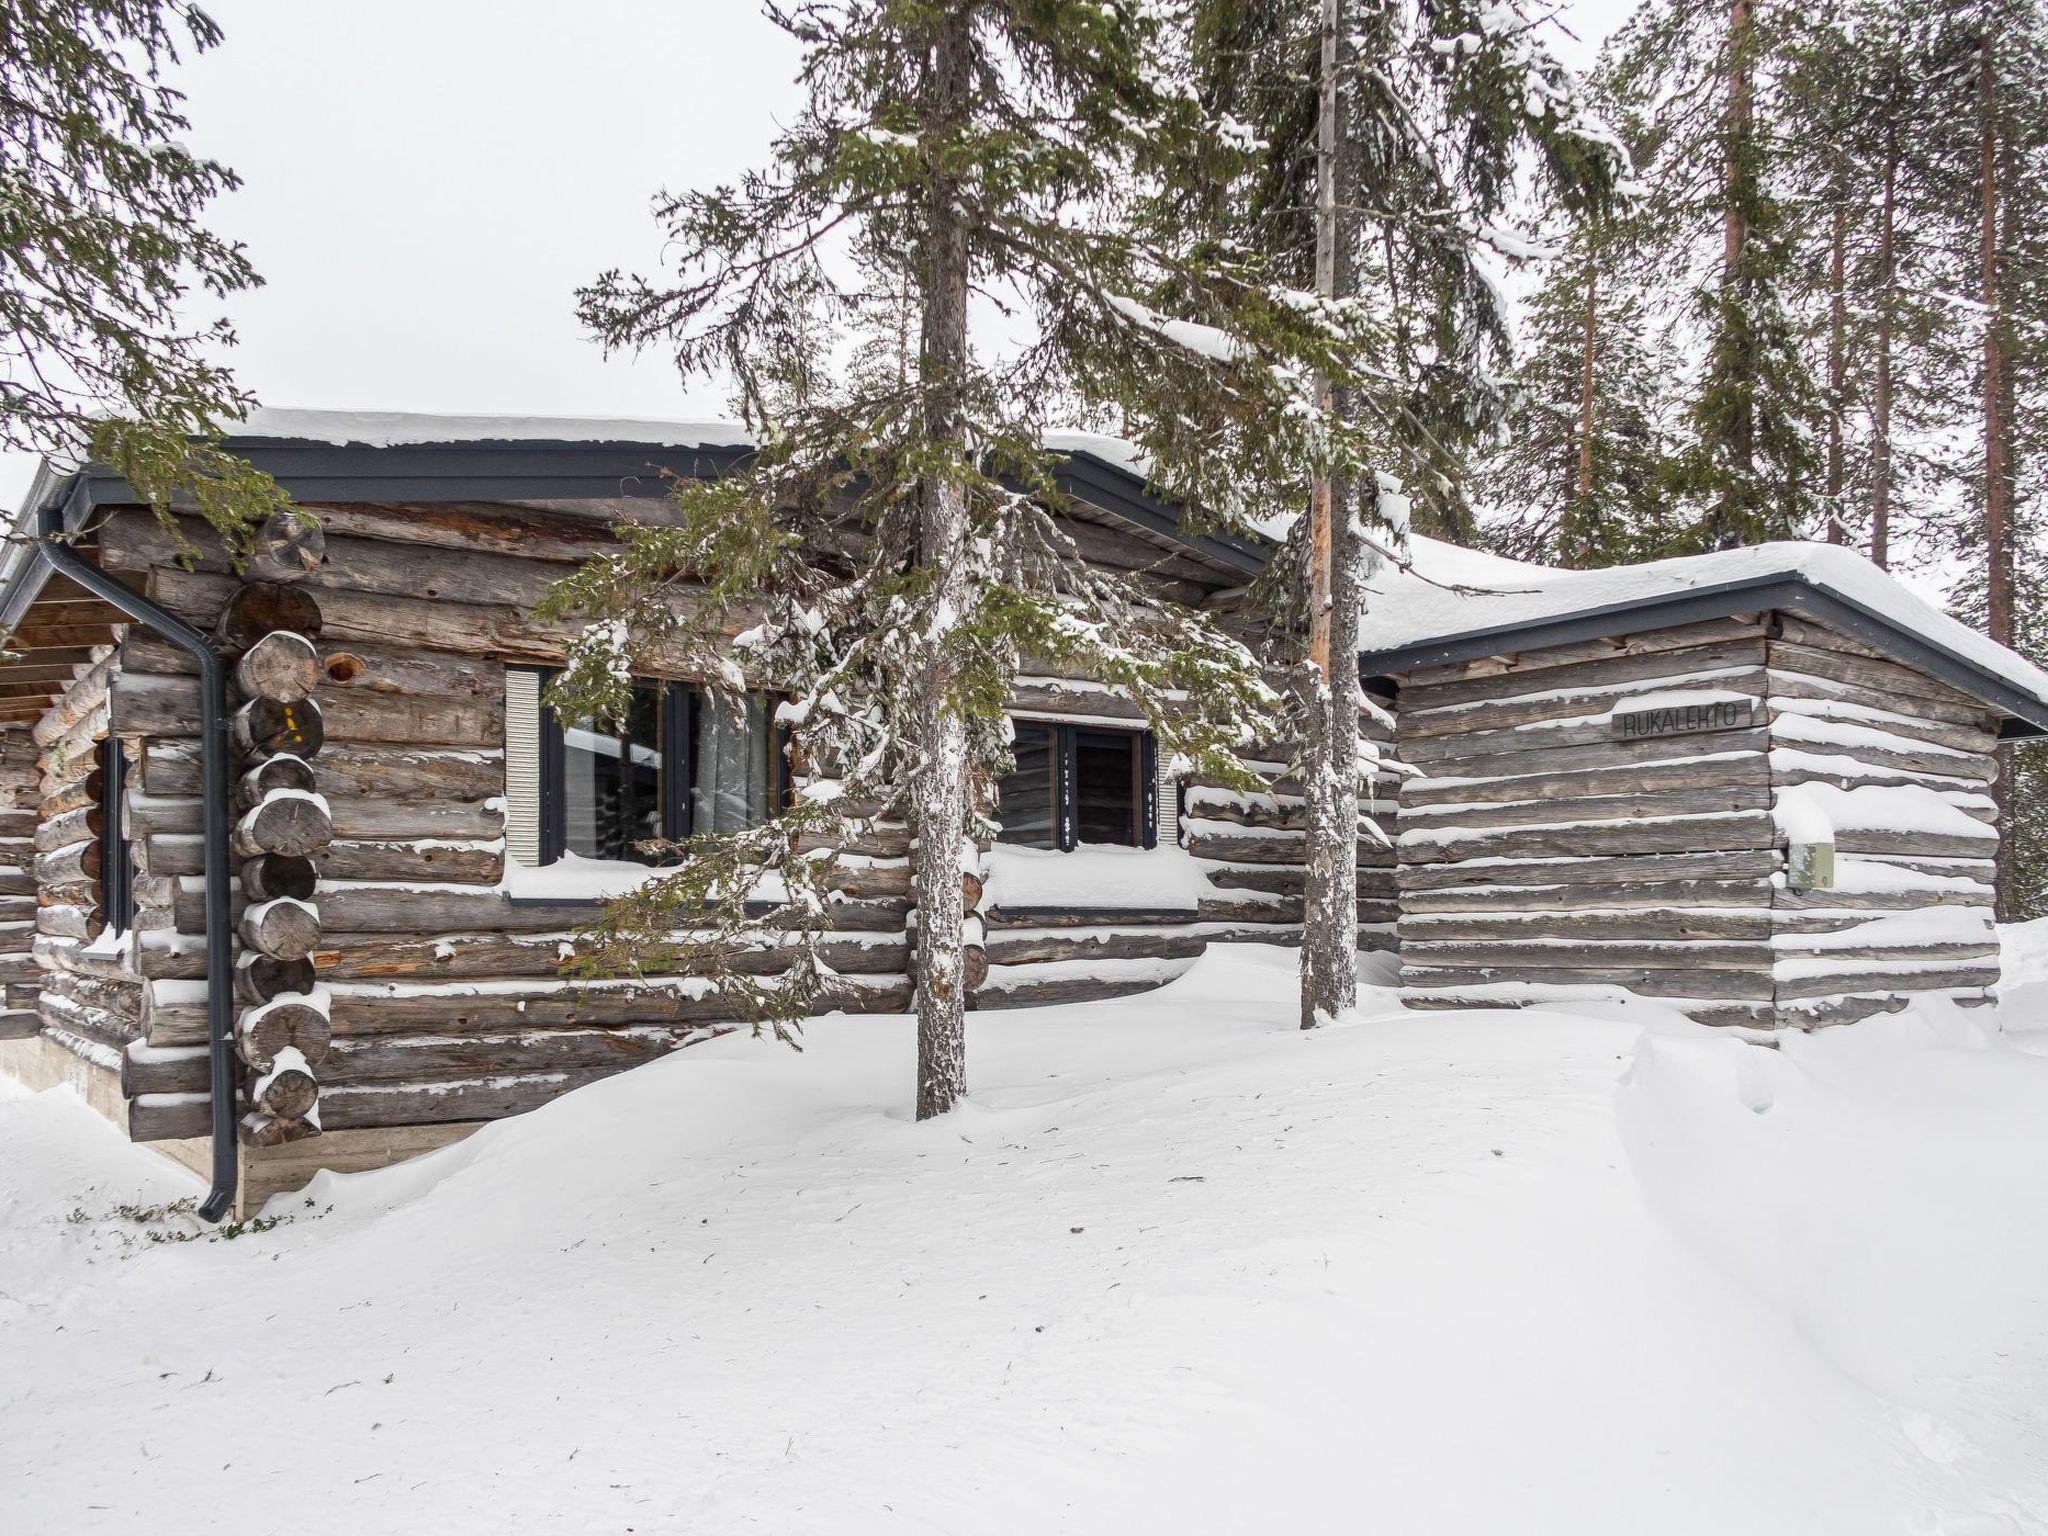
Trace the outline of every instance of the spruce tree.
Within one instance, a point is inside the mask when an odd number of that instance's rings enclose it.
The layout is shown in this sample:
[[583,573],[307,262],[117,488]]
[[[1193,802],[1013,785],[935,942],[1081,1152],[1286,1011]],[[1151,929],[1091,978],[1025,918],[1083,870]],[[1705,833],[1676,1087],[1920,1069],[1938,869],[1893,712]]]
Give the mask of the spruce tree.
[[1715,549],[1802,535],[1823,527],[1826,514],[1820,473],[1825,405],[1805,351],[1802,203],[1788,184],[1781,137],[1790,7],[1758,7],[1753,0],[1649,0],[1613,39],[1609,71],[1619,98],[1653,126],[1640,167],[1650,190],[1644,225],[1656,260],[1672,276],[1673,320],[1685,328],[1682,346],[1699,359],[1685,383],[1687,441],[1673,482],[1687,513],[1680,548]]
[[1469,445],[1501,420],[1510,325],[1499,273],[1536,253],[1507,215],[1524,163],[1573,216],[1603,209],[1627,166],[1620,144],[1588,108],[1578,81],[1546,50],[1538,23],[1520,4],[1424,4],[1409,0],[1297,0],[1289,6],[1206,0],[1196,31],[1205,98],[1245,120],[1264,149],[1264,167],[1215,209],[1228,222],[1228,243],[1275,252],[1325,297],[1377,318],[1344,378],[1328,379],[1322,396],[1340,451],[1308,517],[1297,522],[1295,556],[1280,567],[1312,578],[1293,598],[1304,618],[1306,747],[1300,767],[1310,819],[1301,1023],[1308,1028],[1353,1006],[1356,993],[1356,846],[1359,834],[1357,624],[1372,563],[1400,551],[1412,507],[1418,524],[1432,531],[1470,534],[1463,468]]
[[[657,211],[679,261],[669,277],[605,275],[581,296],[584,318],[608,347],[666,347],[686,373],[728,375],[759,448],[736,475],[677,488],[674,525],[623,527],[621,548],[558,588],[546,611],[590,620],[551,696],[564,716],[615,715],[636,667],[778,692],[800,785],[793,804],[767,825],[670,849],[682,863],[609,911],[585,971],[647,970],[685,950],[737,1010],[783,1032],[841,986],[818,954],[839,888],[859,881],[862,848],[909,824],[919,1117],[946,1112],[965,1089],[964,1020],[979,935],[962,910],[987,835],[986,788],[1007,763],[1006,696],[1023,661],[1075,669],[1124,691],[1192,771],[1250,785],[1235,748],[1261,734],[1273,699],[1254,656],[1202,614],[1154,601],[1126,577],[1087,565],[1063,523],[1044,433],[1058,405],[1130,419],[1155,484],[1237,529],[1321,452],[1297,382],[1307,368],[1339,368],[1345,325],[1266,283],[1257,263],[1132,212],[1164,180],[1231,179],[1244,151],[1175,74],[1172,18],[1140,0],[847,0],[770,11],[802,47],[806,105],[776,140],[768,166],[733,186],[662,199]],[[1006,308],[1024,339],[1008,348],[971,339],[968,309],[979,293]],[[787,970],[757,975],[763,946],[786,951]]]
[[234,338],[225,320],[196,319],[187,311],[195,288],[216,301],[260,282],[242,248],[208,231],[201,218],[210,200],[239,183],[230,169],[187,150],[183,97],[161,78],[183,50],[206,51],[222,40],[206,12],[181,0],[0,0],[0,141],[5,144],[6,194],[0,203],[0,425],[0,445],[62,458],[89,455],[114,467],[163,514],[173,497],[191,502],[239,557],[252,527],[284,504],[273,481],[205,441],[250,405],[217,356]]

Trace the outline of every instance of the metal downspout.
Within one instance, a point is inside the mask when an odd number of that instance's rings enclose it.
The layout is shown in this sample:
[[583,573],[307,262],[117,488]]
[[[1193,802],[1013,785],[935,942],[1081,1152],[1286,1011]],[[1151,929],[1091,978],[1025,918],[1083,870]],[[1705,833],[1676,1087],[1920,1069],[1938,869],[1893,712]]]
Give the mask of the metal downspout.
[[39,507],[36,552],[50,567],[116,607],[137,622],[190,654],[198,664],[201,693],[202,826],[211,1111],[212,1185],[198,1212],[207,1221],[220,1221],[233,1206],[238,1179],[235,1051],[232,1032],[233,1006],[232,914],[228,851],[230,807],[226,663],[202,633],[152,601],[82,560],[66,541],[62,502],[52,497]]

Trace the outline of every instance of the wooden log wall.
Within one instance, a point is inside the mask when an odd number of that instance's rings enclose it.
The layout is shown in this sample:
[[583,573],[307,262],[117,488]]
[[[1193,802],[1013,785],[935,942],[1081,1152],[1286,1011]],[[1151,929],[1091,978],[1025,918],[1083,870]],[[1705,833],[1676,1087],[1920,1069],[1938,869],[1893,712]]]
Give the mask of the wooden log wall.
[[[1913,992],[1944,992],[1967,1004],[1988,1000],[1998,972],[1990,880],[1996,840],[1989,790],[1996,718],[1982,703],[1815,625],[1773,613],[1419,671],[1403,681],[1400,716],[1401,754],[1424,774],[1403,787],[1400,822],[1401,956],[1411,1003],[1426,1006],[1527,1002],[1625,991],[1667,1001],[1705,1023],[1813,1027],[1904,1005]],[[1804,891],[1790,886],[1787,826],[1810,825],[1816,812],[1835,827],[1836,885]],[[1618,735],[1613,715],[1659,695],[1720,705],[1705,729],[1632,737]]]
[[[1772,892],[1784,861],[1774,822],[1765,705],[1768,656],[1766,626],[1757,618],[1715,622],[1414,672],[1402,681],[1399,716],[1400,754],[1420,774],[1402,787],[1398,835],[1402,977],[1411,1003],[1423,1006],[1516,1003],[1627,992],[1671,1001],[1704,1022],[1761,1025],[1773,1023]],[[1618,740],[1612,714],[1632,700],[1662,693],[1737,701],[1719,729]]]
[[[637,985],[574,986],[558,974],[591,904],[517,901],[504,886],[504,671],[507,661],[558,661],[570,627],[534,625],[528,609],[581,559],[610,545],[609,509],[383,504],[314,507],[324,530],[316,563],[273,567],[264,583],[238,580],[209,534],[187,524],[199,558],[182,569],[172,541],[146,513],[116,512],[103,531],[103,563],[239,654],[237,744],[246,755],[236,825],[239,1040],[251,1073],[252,1135],[273,1140],[321,1126],[326,1132],[482,1120],[533,1108],[564,1091],[718,1032],[724,1012],[684,975]],[[196,677],[181,652],[133,631],[124,638],[112,698],[114,729],[140,744],[140,781],[130,802],[131,836],[165,899],[162,926],[144,936],[146,1050],[127,1063],[132,1126],[139,1137],[205,1134],[205,1016]],[[907,832],[882,826],[846,871],[827,955],[842,978],[832,1005],[880,1012],[907,1007]],[[299,700],[307,654],[286,635],[311,642],[316,689]]]
[[1942,994],[1967,1007],[1993,1002],[1999,971],[1993,883],[1997,836],[1992,788],[1998,717],[1982,703],[1825,628],[1788,616],[1774,623],[1769,647],[1770,765],[1774,792],[1829,817],[1835,828],[1835,884],[1822,890],[1773,889],[1774,990],[1780,1024],[1807,1027],[1846,1022],[1905,1006],[1918,994]]
[[10,998],[34,1010],[43,1037],[117,1080],[127,1049],[143,1037],[144,988],[132,959],[132,940],[109,932],[103,880],[107,845],[123,836],[122,828],[104,825],[101,746],[108,734],[110,684],[116,664],[113,646],[99,647],[28,733],[38,752],[35,763],[32,872],[37,906],[31,952],[38,975],[10,987]]
[[[1161,985],[1191,964],[1212,941],[1229,940],[1292,944],[1300,941],[1305,863],[1305,802],[1298,785],[1286,777],[1287,749],[1271,744],[1256,755],[1271,784],[1265,792],[1249,795],[1216,783],[1187,781],[1184,812],[1173,805],[1174,785],[1161,782],[1160,843],[1177,844],[1202,864],[1209,888],[1193,912],[1107,907],[1012,911],[994,905],[985,911],[989,968],[976,1000],[981,1008],[1037,1006],[1134,994]],[[1390,835],[1397,780],[1390,766],[1374,772],[1359,838],[1360,946],[1391,948],[1394,939],[1393,860]],[[1129,730],[1143,725],[1138,708],[1088,679],[1049,672],[1021,677],[1010,705],[1017,715]],[[1391,716],[1377,711],[1363,725],[1364,754],[1370,761],[1392,754]]]
[[16,729],[0,735],[0,985],[6,992],[0,1003],[0,1039],[26,1038],[41,1030],[41,1018],[36,1006],[42,986],[34,956],[38,910],[34,836],[41,799],[38,748],[27,730]]

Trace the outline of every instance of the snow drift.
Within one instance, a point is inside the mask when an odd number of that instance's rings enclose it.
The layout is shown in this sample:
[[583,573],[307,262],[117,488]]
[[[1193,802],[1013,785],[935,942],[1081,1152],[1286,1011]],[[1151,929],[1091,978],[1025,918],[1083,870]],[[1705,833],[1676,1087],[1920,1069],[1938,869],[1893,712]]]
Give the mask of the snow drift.
[[222,1242],[149,1242],[182,1221],[114,1208],[189,1193],[189,1183],[58,1095],[0,1099],[0,1421],[22,1531],[344,1531],[1185,1532],[1982,1533],[2048,1529],[2048,1359],[2037,1214],[2048,1194],[2048,1065],[1944,1012],[1883,1021],[1769,1050],[1709,1034],[1660,1009],[1381,1014],[1301,1036],[1290,952],[1220,946],[1164,991],[1117,1002],[971,1017],[972,1102],[941,1122],[908,1123],[909,1020],[822,1019],[803,1053],[729,1038],[593,1086],[409,1166],[320,1183],[272,1230]]

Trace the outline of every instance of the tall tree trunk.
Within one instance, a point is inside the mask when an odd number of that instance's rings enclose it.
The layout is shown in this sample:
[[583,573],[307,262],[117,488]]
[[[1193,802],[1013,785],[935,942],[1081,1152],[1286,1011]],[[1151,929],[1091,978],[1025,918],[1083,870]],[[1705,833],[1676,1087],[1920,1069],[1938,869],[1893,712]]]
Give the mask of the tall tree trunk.
[[[965,611],[968,598],[965,552],[967,512],[963,474],[940,470],[923,483],[919,507],[919,561],[938,588],[937,617],[926,637],[925,661],[916,684],[915,737],[919,757],[911,779],[912,864],[916,903],[915,986],[918,1044],[917,1119],[948,1112],[965,1092],[965,1004],[964,905],[961,857],[967,819],[968,765],[966,722],[951,704],[948,625]],[[953,173],[937,173],[926,210],[925,286],[919,367],[928,388],[924,428],[935,448],[966,455],[967,316],[969,281],[968,232]],[[948,141],[966,124],[971,78],[971,21],[966,7],[957,7],[940,22],[927,84],[927,122]]]
[[1723,324],[1736,330],[1729,365],[1737,374],[1727,430],[1732,469],[1730,532],[1748,530],[1755,512],[1754,441],[1755,338],[1744,291],[1753,174],[1753,133],[1752,0],[1731,0],[1728,39],[1729,78],[1724,155],[1724,260],[1722,278]]
[[[1301,1028],[1312,1028],[1355,1006],[1357,989],[1357,646],[1360,545],[1351,485],[1325,475],[1315,486],[1309,544],[1312,578],[1309,648],[1309,769],[1305,785],[1309,816],[1301,981]],[[1346,156],[1341,80],[1345,51],[1345,0],[1324,0],[1321,57],[1316,270],[1318,290],[1328,296],[1346,296],[1351,285],[1349,242],[1340,226],[1341,210],[1351,206],[1342,186]],[[1349,410],[1349,402],[1324,379],[1318,388],[1325,410],[1333,415]]]
[[1838,163],[1830,200],[1833,204],[1830,233],[1830,298],[1828,344],[1828,427],[1826,469],[1826,539],[1833,544],[1846,544],[1846,522],[1843,512],[1846,484],[1844,429],[1846,382],[1845,332],[1846,328],[1846,216],[1844,179]]
[[1589,248],[1587,256],[1583,320],[1582,372],[1577,463],[1576,500],[1583,515],[1589,508],[1593,489],[1595,405],[1595,375],[1598,308],[1598,256]]
[[1888,567],[1893,460],[1892,416],[1893,402],[1893,348],[1896,307],[1896,260],[1895,215],[1899,148],[1895,121],[1887,120],[1880,211],[1875,373],[1872,394],[1871,495],[1871,558],[1879,567]]
[[[2007,320],[2001,270],[2001,127],[1996,33],[1988,28],[1980,40],[1978,96],[1980,145],[1981,214],[1980,231],[1981,300],[1986,318],[1983,342],[1983,415],[1984,541],[1986,565],[1987,631],[1995,641],[2012,643],[2013,559],[2009,498],[2011,485],[2008,464]],[[2000,748],[1994,790],[2000,835],[1997,875],[1998,916],[2011,918],[2013,845],[2011,748]]]

